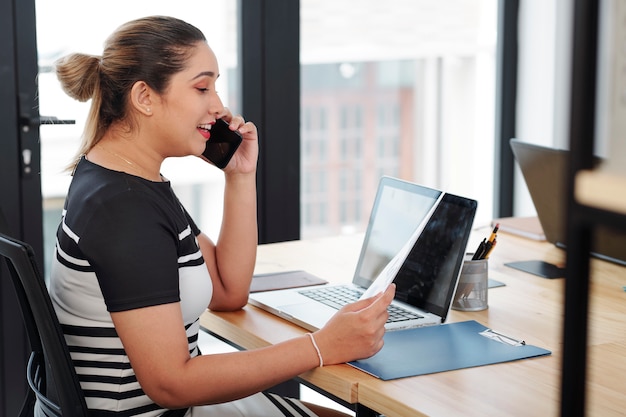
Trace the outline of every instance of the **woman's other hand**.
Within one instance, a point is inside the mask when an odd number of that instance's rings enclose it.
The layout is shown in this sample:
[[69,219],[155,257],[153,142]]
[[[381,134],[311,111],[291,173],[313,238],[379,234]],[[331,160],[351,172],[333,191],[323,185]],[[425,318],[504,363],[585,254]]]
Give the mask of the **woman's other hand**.
[[341,308],[322,329],[313,334],[319,347],[325,365],[336,364],[369,357],[378,352],[383,347],[384,326],[388,316],[387,308],[395,296],[395,284],[391,284],[385,292],[371,298],[358,301]]

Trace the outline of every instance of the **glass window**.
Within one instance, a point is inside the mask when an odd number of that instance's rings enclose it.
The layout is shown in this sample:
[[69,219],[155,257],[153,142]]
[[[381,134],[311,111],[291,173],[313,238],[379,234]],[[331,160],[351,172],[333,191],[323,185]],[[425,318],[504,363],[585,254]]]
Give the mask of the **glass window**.
[[[68,97],[61,89],[52,70],[53,61],[70,52],[80,52],[100,55],[105,38],[120,25],[134,18],[157,14],[175,16],[195,25],[204,33],[220,64],[220,76],[217,86],[223,103],[237,113],[238,86],[236,82],[237,50],[236,0],[212,0],[210,6],[211,19],[207,19],[207,2],[200,0],[191,0],[180,3],[167,0],[155,0],[147,3],[117,0],[97,3],[74,0],[64,0],[46,1],[38,0],[36,4],[37,36],[39,63],[39,88],[40,114],[75,120],[75,125],[41,126],[42,193],[43,197],[45,263],[49,264],[54,244],[55,235],[70,177],[64,170],[77,150],[90,103],[80,103]],[[202,229],[213,238],[217,238],[222,216],[223,174],[216,168],[195,157],[167,159],[163,166],[163,174],[170,179],[178,196]]]
[[[324,227],[319,222],[322,216],[302,216],[301,233],[302,238],[322,235],[365,230],[379,178],[383,175],[394,176],[479,200],[476,224],[486,224],[492,219],[494,150],[497,0],[395,0],[388,4],[375,0],[361,0],[356,8],[353,3],[328,0],[301,0],[301,107],[303,115],[322,110],[326,113],[324,136],[327,152],[322,159],[307,142],[314,139],[311,123],[302,123],[302,147],[301,182],[306,184],[321,171],[325,172],[326,185]],[[307,187],[302,187],[301,201],[322,198]]]

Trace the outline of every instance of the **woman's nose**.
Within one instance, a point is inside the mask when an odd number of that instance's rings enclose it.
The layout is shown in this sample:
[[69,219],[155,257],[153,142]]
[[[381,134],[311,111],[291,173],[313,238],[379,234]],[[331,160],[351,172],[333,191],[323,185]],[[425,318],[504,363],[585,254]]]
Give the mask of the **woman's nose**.
[[210,103],[209,112],[209,113],[217,115],[222,114],[224,111],[224,107],[222,102],[220,98],[216,92]]

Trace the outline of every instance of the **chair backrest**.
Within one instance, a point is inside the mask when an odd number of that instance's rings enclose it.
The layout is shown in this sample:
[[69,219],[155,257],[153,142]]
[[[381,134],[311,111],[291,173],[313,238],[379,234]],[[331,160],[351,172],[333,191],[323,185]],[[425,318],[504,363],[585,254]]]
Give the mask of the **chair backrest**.
[[[27,368],[27,378],[32,391],[25,400],[20,416],[32,415],[35,397],[38,401],[37,405],[44,414],[50,416],[87,416],[89,411],[65,341],[64,336],[42,275],[35,261],[34,253],[30,245],[0,233],[0,255],[5,258],[16,292],[32,351]],[[51,381],[54,386],[54,392],[51,396],[46,384]]]

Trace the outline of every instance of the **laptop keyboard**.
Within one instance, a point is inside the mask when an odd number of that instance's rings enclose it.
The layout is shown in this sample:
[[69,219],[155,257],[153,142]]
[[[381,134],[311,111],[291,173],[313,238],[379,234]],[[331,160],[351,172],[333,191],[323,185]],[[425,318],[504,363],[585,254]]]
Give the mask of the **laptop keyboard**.
[[[330,286],[328,287],[318,288],[299,291],[300,294],[322,303],[336,309],[340,309],[347,304],[357,301],[361,296],[363,292],[351,287],[345,286]],[[398,322],[422,318],[423,316],[394,305],[390,305],[387,310],[389,315],[387,323]]]

